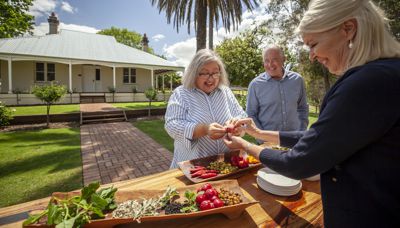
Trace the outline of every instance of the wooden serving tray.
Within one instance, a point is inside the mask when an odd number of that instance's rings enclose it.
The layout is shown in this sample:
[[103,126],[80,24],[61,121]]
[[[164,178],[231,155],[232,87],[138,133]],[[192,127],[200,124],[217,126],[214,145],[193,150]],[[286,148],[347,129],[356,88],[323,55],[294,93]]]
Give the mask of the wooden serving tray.
[[203,179],[198,177],[192,178],[190,173],[190,169],[194,168],[194,166],[203,166],[207,167],[211,162],[216,161],[223,161],[229,163],[230,163],[232,155],[233,156],[237,156],[239,155],[245,157],[248,155],[244,152],[239,150],[229,152],[225,153],[206,157],[196,159],[180,162],[178,163],[179,167],[184,174],[188,179],[194,183],[208,182],[209,181],[221,179],[228,177],[233,175],[242,174],[256,167],[258,167],[262,165],[261,163],[253,164],[249,164],[249,167],[241,169],[239,169],[231,173],[225,174],[219,174],[216,176],[211,178]]
[[[238,184],[237,180],[222,180],[209,183],[218,191],[222,186],[224,189],[231,190],[240,195],[242,199],[242,203],[234,205],[221,207],[208,210],[189,213],[165,215],[163,212],[156,216],[148,216],[140,218],[140,222],[178,219],[200,217],[208,215],[221,213],[230,219],[238,218],[248,206],[258,203],[258,201],[250,200],[244,196]],[[161,190],[143,190],[121,191],[117,191],[115,195],[115,202],[120,203],[129,200],[137,199],[138,200],[161,196],[165,191],[165,189]],[[138,222],[130,218],[112,218],[112,214],[107,214],[105,219],[92,220],[92,221],[84,226],[86,228],[104,228],[113,227],[121,224],[136,223]],[[186,190],[195,191],[205,183],[201,183],[184,187],[176,188],[180,195],[180,199],[184,199],[184,194]],[[81,193],[76,191],[74,192],[63,193],[57,192],[52,195],[63,198],[74,196]],[[40,227],[52,227],[44,224],[33,224],[23,227],[31,227],[35,228]]]

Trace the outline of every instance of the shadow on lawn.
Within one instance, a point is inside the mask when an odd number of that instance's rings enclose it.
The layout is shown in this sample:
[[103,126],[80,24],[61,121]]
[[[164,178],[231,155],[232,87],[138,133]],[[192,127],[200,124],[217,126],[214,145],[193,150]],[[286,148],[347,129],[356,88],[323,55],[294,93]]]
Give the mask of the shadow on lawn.
[[[51,167],[49,174],[56,172],[75,168],[82,165],[81,159],[79,134],[71,136],[72,135],[64,133],[42,132],[33,131],[31,132],[20,132],[8,135],[7,134],[3,138],[9,143],[14,144],[16,148],[29,148],[29,155],[24,155],[28,153],[24,152],[25,154],[21,154],[21,157],[0,166],[0,172],[5,176],[18,173],[31,171],[37,169],[41,169],[47,167]],[[79,131],[79,129],[74,129],[74,131]],[[41,148],[46,145],[44,149]]]
[[4,206],[9,206],[29,201],[43,198],[51,196],[51,193],[56,192],[66,192],[76,190],[82,188],[82,174],[76,174],[63,179],[55,181],[49,184],[35,188],[29,189],[28,191],[22,192],[22,194],[12,199],[8,199],[8,202],[3,202]]

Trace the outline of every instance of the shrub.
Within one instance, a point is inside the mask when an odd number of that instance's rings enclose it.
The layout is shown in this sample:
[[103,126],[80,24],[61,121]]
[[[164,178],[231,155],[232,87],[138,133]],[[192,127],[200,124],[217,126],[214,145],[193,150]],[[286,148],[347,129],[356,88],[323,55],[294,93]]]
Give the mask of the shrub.
[[150,112],[151,108],[151,102],[155,100],[156,100],[157,95],[157,91],[155,89],[151,88],[150,88],[146,90],[145,93],[146,98],[149,100],[149,103],[148,116],[152,115],[151,114]]
[[13,118],[12,115],[13,110],[12,110],[4,105],[3,106],[1,100],[0,102],[0,126],[5,126],[9,125],[9,121]]
[[33,89],[32,93],[47,105],[47,126],[48,128],[50,122],[50,118],[49,114],[51,105],[60,100],[62,96],[66,94],[67,90],[66,90],[65,86],[51,83],[52,84],[41,86],[35,86]]

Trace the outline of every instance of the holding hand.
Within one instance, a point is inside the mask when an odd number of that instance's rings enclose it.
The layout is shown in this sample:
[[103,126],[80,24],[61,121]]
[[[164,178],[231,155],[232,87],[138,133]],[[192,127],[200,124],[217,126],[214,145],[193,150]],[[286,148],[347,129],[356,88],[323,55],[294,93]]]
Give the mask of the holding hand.
[[259,134],[260,129],[258,128],[257,127],[252,118],[245,118],[238,120],[235,122],[235,126],[236,128],[240,127],[242,129],[248,134],[254,137],[257,137],[258,132]]
[[236,149],[244,149],[245,147],[248,143],[247,141],[240,137],[234,136],[230,133],[229,134],[228,132],[227,137],[224,138],[224,142],[228,148],[235,150]]
[[222,138],[225,134],[226,130],[224,129],[226,128],[221,125],[217,123],[210,123],[212,124],[208,125],[207,134],[211,139],[216,140]]
[[235,136],[243,136],[245,132],[244,130],[244,126],[242,125],[238,125],[237,123],[239,120],[235,118],[233,118],[225,123],[225,125],[226,133],[230,133]]

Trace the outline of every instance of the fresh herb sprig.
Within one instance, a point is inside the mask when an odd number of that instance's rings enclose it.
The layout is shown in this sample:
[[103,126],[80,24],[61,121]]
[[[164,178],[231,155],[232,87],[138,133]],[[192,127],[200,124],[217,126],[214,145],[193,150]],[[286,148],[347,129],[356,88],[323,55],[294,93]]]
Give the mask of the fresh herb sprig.
[[72,197],[67,199],[61,199],[56,197],[52,197],[46,209],[41,214],[30,216],[22,225],[26,225],[32,224],[40,220],[43,216],[47,215],[47,225],[56,225],[56,228],[66,228],[81,227],[93,219],[105,218],[104,213],[111,210],[115,209],[116,205],[114,201],[114,196],[117,188],[110,187],[96,191],[100,186],[99,182],[94,182],[85,187],[81,191],[81,195]]
[[195,192],[187,190],[188,191],[185,191],[184,195],[186,199],[184,203],[185,205],[186,206],[181,209],[182,214],[183,213],[187,213],[194,212],[198,211],[198,208],[196,202],[196,198],[197,194]]

